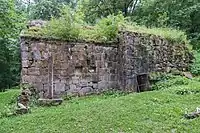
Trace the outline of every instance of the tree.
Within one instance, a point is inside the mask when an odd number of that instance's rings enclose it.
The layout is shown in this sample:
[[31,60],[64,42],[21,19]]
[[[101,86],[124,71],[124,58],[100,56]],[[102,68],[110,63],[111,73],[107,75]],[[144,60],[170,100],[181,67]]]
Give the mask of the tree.
[[[19,57],[19,53],[15,52],[20,50],[15,48],[17,47],[19,48],[16,42],[19,35],[20,29],[20,25],[18,25],[19,16],[17,14],[15,8],[14,1],[12,0],[0,0],[0,25],[0,91],[4,90],[4,89],[13,85],[16,83],[18,78],[17,75],[12,75],[13,73],[13,68],[15,68],[18,70],[14,72],[17,73],[19,73],[19,66],[20,66],[18,58],[15,57]],[[15,47],[14,49],[12,48]]]
[[36,19],[49,20],[53,17],[58,17],[56,18],[60,17],[61,13],[60,9],[61,9],[63,5],[67,4],[71,4],[72,7],[75,7],[77,3],[72,0],[36,0],[31,4],[30,19]]
[[148,27],[170,27],[180,29],[186,31],[187,34],[189,39],[191,39],[191,41],[195,49],[200,48],[198,44],[199,41],[200,43],[200,33],[199,35],[200,29],[200,1],[198,0],[143,0],[135,11],[132,16],[132,20],[142,25],[146,25]]
[[86,21],[92,22],[94,23],[97,18],[106,17],[109,15],[113,14],[116,15],[120,12],[122,12],[125,17],[130,16],[133,12],[137,6],[139,2],[139,0],[105,0],[81,0],[83,1],[79,1],[79,5],[83,5],[81,7],[82,13],[83,11],[86,16]]

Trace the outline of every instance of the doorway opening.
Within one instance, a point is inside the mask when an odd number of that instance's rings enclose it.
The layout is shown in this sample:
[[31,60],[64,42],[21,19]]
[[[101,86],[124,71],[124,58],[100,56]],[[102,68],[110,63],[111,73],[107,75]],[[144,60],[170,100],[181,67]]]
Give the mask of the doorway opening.
[[137,92],[141,92],[148,91],[150,90],[149,75],[145,73],[146,74],[141,74],[137,75]]

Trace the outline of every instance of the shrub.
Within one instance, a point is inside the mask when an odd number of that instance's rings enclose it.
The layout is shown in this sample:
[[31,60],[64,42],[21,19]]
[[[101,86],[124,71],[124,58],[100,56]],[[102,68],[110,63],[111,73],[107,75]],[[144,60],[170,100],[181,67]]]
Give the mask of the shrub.
[[160,36],[169,40],[169,41],[181,43],[185,44],[189,44],[189,40],[188,42],[187,37],[184,32],[175,29],[167,28],[148,28],[144,26],[139,26],[136,24],[129,21],[120,13],[117,15],[110,15],[105,18],[100,19],[95,25],[91,26],[90,26],[84,21],[85,15],[80,11],[79,10],[75,11],[66,5],[61,11],[62,13],[60,18],[52,18],[46,26],[46,27],[42,29],[42,33],[40,30],[36,29],[31,30],[28,32],[32,35],[38,34],[39,36],[43,35],[43,36],[56,38],[64,40],[77,40],[75,39],[93,41],[103,42],[114,41],[117,37],[119,30],[123,29],[127,31],[142,33],[152,34],[158,36]]
[[162,79],[164,80],[161,80],[155,83],[152,87],[153,90],[157,90],[169,88],[169,87],[173,86],[188,85],[190,81],[191,80],[181,76],[172,76],[170,79],[169,77]]
[[117,37],[120,25],[124,24],[124,18],[122,14],[116,15],[118,16],[110,15],[107,17],[100,20],[99,21],[95,26],[87,26],[83,20],[85,15],[78,11],[76,12],[72,11],[69,7],[66,6],[62,11],[62,14],[60,18],[52,18],[51,20],[47,25],[42,31],[45,36],[67,40],[74,40],[78,39],[85,40],[93,40],[102,42],[111,41],[112,41]]
[[96,33],[95,38],[96,40],[105,41],[110,41],[114,40],[117,36],[119,31],[120,26],[123,24],[125,19],[122,14],[120,14],[116,16],[112,15],[110,15],[106,18],[101,19],[95,26]]
[[42,30],[45,36],[56,38],[63,39],[67,40],[78,39],[80,31],[80,27],[78,23],[75,21],[77,21],[75,17],[71,11],[69,7],[66,6],[62,11],[62,13],[61,17],[57,19],[58,18],[52,18],[50,22],[46,25],[46,27]]
[[190,67],[190,70],[192,74],[196,75],[200,75],[200,53],[199,52],[195,52],[194,56],[195,56],[194,62],[193,63]]

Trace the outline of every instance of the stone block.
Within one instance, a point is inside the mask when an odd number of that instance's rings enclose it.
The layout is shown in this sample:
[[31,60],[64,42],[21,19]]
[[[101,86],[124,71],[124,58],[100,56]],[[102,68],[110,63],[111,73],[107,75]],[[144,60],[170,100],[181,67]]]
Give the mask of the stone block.
[[28,46],[26,45],[21,45],[21,51],[23,51],[28,52],[29,50]]
[[39,76],[40,74],[40,69],[38,68],[28,68],[28,75],[34,75]]
[[71,67],[69,63],[69,62],[66,61],[60,64],[62,69],[69,69],[67,68]]
[[76,85],[72,84],[70,86],[69,84],[70,91],[77,91],[77,89]]
[[48,75],[50,73],[48,69],[49,68],[40,68],[40,75]]
[[93,89],[98,89],[98,83],[93,83],[93,86],[92,84]]
[[89,94],[93,92],[93,91],[92,87],[84,87],[80,89],[78,93],[79,93],[80,96],[88,95]]
[[49,80],[49,76],[47,75],[41,75],[40,77],[42,82],[40,83],[49,83],[50,81]]
[[95,66],[98,68],[102,68],[102,62],[97,60],[96,62],[95,60]]
[[36,83],[38,81],[35,79],[39,78],[37,76],[23,75],[22,78],[22,83]]
[[27,75],[28,73],[28,69],[26,68],[22,68],[21,73],[23,75]]
[[60,82],[61,83],[56,83],[55,86],[55,92],[58,93],[66,91],[65,90],[65,84]]
[[110,72],[110,74],[117,74],[117,69],[112,69],[111,67]]
[[79,77],[74,77],[76,76],[72,77],[72,83],[74,84],[78,84],[79,82]]
[[29,56],[28,52],[23,52],[25,51],[21,52],[21,59],[24,60],[28,60],[28,54]]
[[101,58],[101,52],[100,54],[96,54],[95,56],[95,60],[99,60],[100,62]]
[[22,60],[22,68],[28,68],[29,66],[29,61],[27,60]]
[[35,50],[34,52],[33,50],[33,59],[36,60],[41,60],[41,54],[39,50]]
[[109,61],[108,64],[109,65],[106,67],[111,68],[113,67],[113,62]]
[[46,50],[46,46],[45,43],[38,43],[38,48],[41,52],[42,51]]
[[70,86],[67,84],[65,84],[65,92],[69,91],[70,90]]
[[117,81],[118,80],[118,76],[115,74],[111,74],[110,77],[110,81]]
[[65,76],[69,75],[67,70],[60,70],[60,74],[61,76]]
[[93,73],[92,75],[91,73],[92,79],[93,82],[98,82],[99,80],[99,75],[96,74],[98,73]]
[[95,53],[102,53],[103,52],[103,48],[100,46],[96,46],[95,49]]
[[88,86],[88,82],[91,82],[85,79],[83,79],[79,81],[81,82],[78,84],[82,87]]

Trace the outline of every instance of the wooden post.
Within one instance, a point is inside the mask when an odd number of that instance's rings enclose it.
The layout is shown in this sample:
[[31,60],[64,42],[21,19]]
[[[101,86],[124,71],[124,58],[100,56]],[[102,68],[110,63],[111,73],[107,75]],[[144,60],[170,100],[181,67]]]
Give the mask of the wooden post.
[[54,79],[53,77],[54,73],[53,67],[54,69],[54,57],[52,53],[52,64],[51,75],[52,73],[51,78],[51,98],[53,98],[53,94],[54,95],[53,93],[54,85],[53,83]]
[[[51,79],[50,75],[51,61],[51,56],[49,56],[48,61],[48,90],[49,88],[48,93],[49,93],[48,96],[49,98],[51,96],[51,92],[50,79]],[[47,98],[47,97],[46,96],[46,98]]]
[[52,53],[49,59],[48,66],[48,80],[49,92],[49,96],[47,96],[51,99],[52,99],[54,94],[53,95],[53,90],[54,86],[53,88],[54,83],[53,85],[54,77],[53,79],[54,72],[53,67],[54,69],[53,63],[54,65],[54,60],[53,53]]

